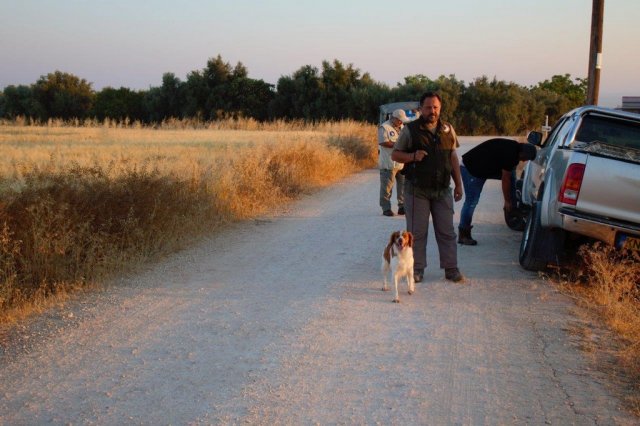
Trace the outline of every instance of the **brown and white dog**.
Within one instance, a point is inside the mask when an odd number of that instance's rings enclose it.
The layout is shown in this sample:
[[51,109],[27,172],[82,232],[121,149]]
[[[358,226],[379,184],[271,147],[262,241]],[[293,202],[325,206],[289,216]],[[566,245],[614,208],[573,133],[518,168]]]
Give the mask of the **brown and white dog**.
[[388,291],[388,276],[390,271],[395,288],[395,296],[393,302],[400,303],[398,292],[398,282],[402,277],[406,277],[408,288],[408,294],[411,295],[415,290],[415,285],[413,273],[414,260],[413,255],[413,235],[407,231],[395,231],[390,235],[390,240],[383,253],[382,266],[382,271],[384,282],[383,291]]

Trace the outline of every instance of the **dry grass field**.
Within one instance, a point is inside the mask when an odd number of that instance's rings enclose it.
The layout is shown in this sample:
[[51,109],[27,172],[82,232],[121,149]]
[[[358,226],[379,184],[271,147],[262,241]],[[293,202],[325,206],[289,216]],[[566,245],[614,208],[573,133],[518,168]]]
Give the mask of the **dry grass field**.
[[613,374],[625,377],[629,391],[626,401],[636,415],[640,416],[640,253],[631,251],[621,252],[600,242],[580,247],[578,254],[578,262],[567,269],[561,271],[551,278],[562,292],[572,297],[580,305],[615,333],[617,342],[601,342],[599,349],[602,353],[613,356],[614,366],[609,366],[608,360],[600,363],[608,370],[613,367]]
[[122,126],[110,122],[73,124],[51,122],[45,125],[26,125],[19,123],[0,123],[0,263],[0,322],[9,322],[67,296],[70,290],[90,286],[107,276],[130,268],[143,261],[179,248],[186,242],[227,222],[254,216],[310,190],[330,184],[352,172],[375,164],[375,144],[370,143],[376,129],[371,126],[350,121],[312,124],[279,122],[263,124],[250,120],[230,120],[211,124],[172,121],[153,128],[144,128],[138,125]]

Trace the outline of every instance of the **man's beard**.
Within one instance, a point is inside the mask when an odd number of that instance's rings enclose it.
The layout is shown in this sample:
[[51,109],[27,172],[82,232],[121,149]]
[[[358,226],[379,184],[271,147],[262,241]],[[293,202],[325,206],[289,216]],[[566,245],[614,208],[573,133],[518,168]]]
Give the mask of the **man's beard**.
[[430,114],[425,117],[425,118],[428,123],[433,124],[437,122],[439,117],[435,114]]

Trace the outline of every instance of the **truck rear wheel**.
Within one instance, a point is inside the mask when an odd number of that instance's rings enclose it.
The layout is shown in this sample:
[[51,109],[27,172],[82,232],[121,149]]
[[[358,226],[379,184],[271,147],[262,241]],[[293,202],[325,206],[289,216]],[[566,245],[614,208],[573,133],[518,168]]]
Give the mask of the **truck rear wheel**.
[[525,226],[521,242],[519,254],[519,262],[522,267],[527,270],[534,271],[544,270],[549,261],[557,261],[563,245],[564,233],[560,230],[555,230],[543,228],[541,224],[541,210],[540,203],[535,203],[529,213]]

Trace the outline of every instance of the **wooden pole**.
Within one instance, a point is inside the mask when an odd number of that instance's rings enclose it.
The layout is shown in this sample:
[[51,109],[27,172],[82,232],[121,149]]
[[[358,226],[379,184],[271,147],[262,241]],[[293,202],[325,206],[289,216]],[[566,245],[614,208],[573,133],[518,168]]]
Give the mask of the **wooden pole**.
[[591,30],[589,59],[588,82],[587,105],[598,105],[601,64],[602,66],[602,44],[603,24],[604,0],[593,0]]

